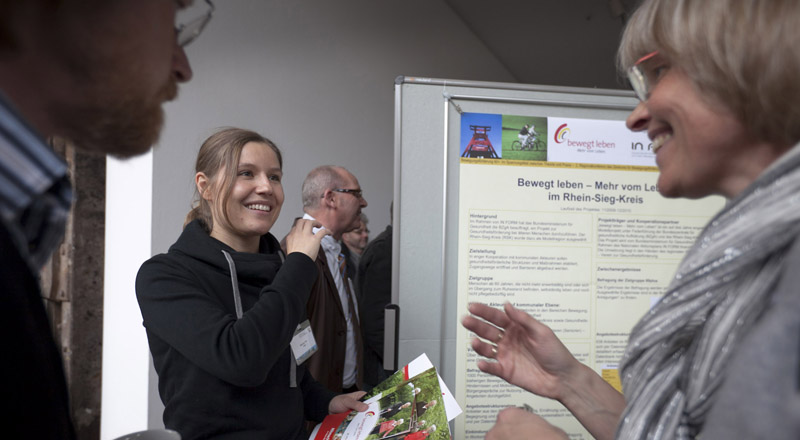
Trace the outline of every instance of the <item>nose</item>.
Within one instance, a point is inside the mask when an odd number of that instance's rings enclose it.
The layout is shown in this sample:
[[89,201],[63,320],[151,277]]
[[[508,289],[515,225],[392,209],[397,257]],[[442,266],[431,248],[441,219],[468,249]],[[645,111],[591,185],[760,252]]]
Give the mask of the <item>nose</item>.
[[175,45],[175,50],[173,54],[172,66],[173,76],[176,81],[180,83],[187,82],[191,80],[193,73],[187,56],[183,47],[179,45],[176,40]]
[[644,102],[639,102],[627,118],[626,121],[626,125],[629,130],[636,132],[646,130],[651,117],[647,108]]
[[360,199],[360,204],[361,208],[364,208],[368,206],[368,204],[365,198],[362,196]]
[[267,176],[263,176],[257,183],[256,192],[260,194],[272,194],[273,190],[272,183]]

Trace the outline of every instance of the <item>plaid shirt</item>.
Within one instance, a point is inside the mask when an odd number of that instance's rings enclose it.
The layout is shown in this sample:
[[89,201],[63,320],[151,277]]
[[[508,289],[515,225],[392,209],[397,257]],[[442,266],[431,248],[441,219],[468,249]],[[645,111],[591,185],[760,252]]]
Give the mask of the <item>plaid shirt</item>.
[[28,263],[34,273],[38,273],[62,238],[72,199],[72,189],[68,178],[66,165],[16,111],[0,91],[0,220],[10,233],[20,254]]

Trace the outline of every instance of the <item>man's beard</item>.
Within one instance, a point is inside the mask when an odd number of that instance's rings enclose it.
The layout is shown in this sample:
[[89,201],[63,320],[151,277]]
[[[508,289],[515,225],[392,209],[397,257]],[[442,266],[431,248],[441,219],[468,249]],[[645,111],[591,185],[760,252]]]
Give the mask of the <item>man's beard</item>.
[[120,93],[111,86],[105,92],[98,93],[99,97],[78,108],[72,108],[67,114],[71,114],[65,135],[80,148],[88,151],[106,154],[121,158],[131,157],[145,153],[156,143],[160,135],[164,121],[163,103],[177,97],[177,83],[171,77],[154,97],[144,97],[136,91],[129,89]]

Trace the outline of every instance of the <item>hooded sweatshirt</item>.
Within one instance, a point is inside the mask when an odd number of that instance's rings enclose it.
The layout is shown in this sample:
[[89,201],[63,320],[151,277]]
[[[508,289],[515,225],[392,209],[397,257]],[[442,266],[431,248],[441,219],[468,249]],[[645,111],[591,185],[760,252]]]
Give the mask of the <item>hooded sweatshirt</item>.
[[317,275],[315,262],[303,253],[290,253],[284,260],[277,241],[270,233],[261,238],[259,253],[240,252],[208,235],[199,219],[188,224],[177,241],[166,254],[156,255],[141,266],[136,281],[136,290],[156,371],[159,377],[159,394],[165,406],[164,421],[166,428],[178,431],[185,440],[205,438],[230,439],[305,439],[304,419],[321,421],[327,413],[328,404],[334,395],[314,380],[304,365],[296,366],[289,344],[299,323],[305,319],[305,305]]

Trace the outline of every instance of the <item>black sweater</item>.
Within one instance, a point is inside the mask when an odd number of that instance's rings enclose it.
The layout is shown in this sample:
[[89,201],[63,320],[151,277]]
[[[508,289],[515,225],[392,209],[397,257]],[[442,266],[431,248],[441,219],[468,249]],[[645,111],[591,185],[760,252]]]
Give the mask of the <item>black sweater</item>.
[[27,263],[19,253],[11,234],[0,218],[0,332],[3,336],[2,354],[0,354],[0,421],[1,437],[11,439],[45,439],[62,440],[75,438],[70,416],[69,399],[59,350],[55,344],[39,288],[39,282]]
[[[303,423],[306,418],[319,421],[327,414],[327,407],[334,394],[326,390],[307,373],[304,365],[296,368],[296,388],[290,385],[291,350],[289,345],[298,323],[305,319],[305,304],[318,273],[313,260],[301,253],[292,253],[281,263],[278,243],[270,233],[262,237],[260,253],[242,253],[209,236],[197,220],[186,226],[178,241],[165,254],[157,255],[143,264],[137,276],[136,290],[159,382],[159,394],[165,405],[164,420],[166,427],[178,431],[185,440],[204,438],[255,439],[307,439]],[[237,320],[230,267],[223,250],[233,258],[244,314]]]

